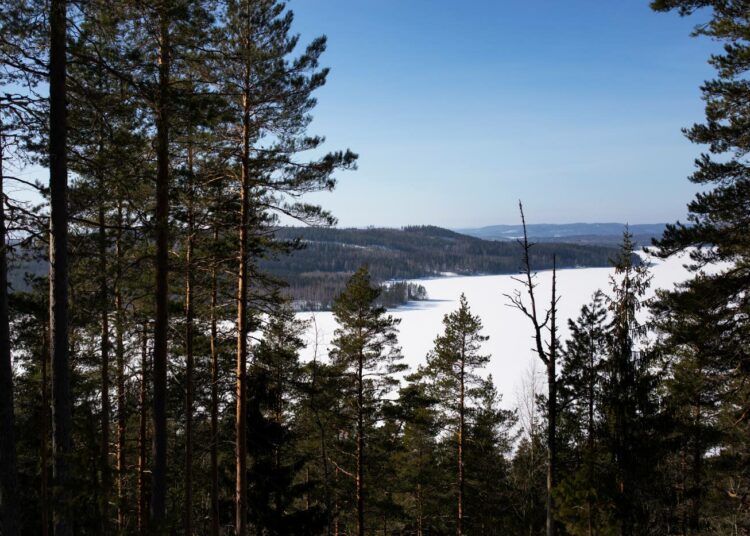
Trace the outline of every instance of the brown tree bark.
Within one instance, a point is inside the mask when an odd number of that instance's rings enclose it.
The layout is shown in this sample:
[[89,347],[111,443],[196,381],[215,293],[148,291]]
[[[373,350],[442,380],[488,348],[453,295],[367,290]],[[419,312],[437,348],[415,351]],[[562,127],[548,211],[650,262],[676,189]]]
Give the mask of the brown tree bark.
[[[219,369],[218,359],[217,318],[216,314],[217,306],[217,271],[216,260],[214,260],[211,276],[211,308],[210,342],[211,364],[211,438],[210,453],[211,475],[211,536],[219,536],[219,506],[218,495],[219,491],[218,478],[218,391]],[[215,244],[218,240],[218,227],[214,227],[213,239]]]
[[184,496],[184,536],[193,536],[193,519],[192,515],[193,503],[193,443],[193,386],[194,352],[194,317],[193,294],[193,259],[194,237],[194,214],[193,149],[191,141],[188,141],[188,182],[186,265],[185,288],[186,340],[185,439]]
[[145,536],[148,527],[147,518],[146,468],[147,458],[146,460],[147,452],[146,446],[147,440],[147,380],[148,358],[148,328],[146,322],[144,322],[141,340],[141,351],[139,401],[138,457],[137,472],[137,493],[138,497],[137,512],[137,531],[140,536]]
[[68,224],[67,197],[67,114],[66,89],[66,0],[50,0],[50,49],[49,72],[50,128],[49,138],[50,168],[50,250],[49,254],[50,268],[49,284],[50,294],[50,348],[52,373],[53,471],[54,485],[53,512],[54,536],[71,536],[73,523],[71,509],[68,458],[71,448],[71,418],[69,341],[67,228]]
[[122,201],[118,199],[117,216],[117,226],[115,244],[116,263],[115,270],[115,320],[116,368],[117,422],[117,456],[116,460],[117,470],[117,527],[121,534],[125,528],[125,485],[126,467],[125,448],[127,411],[126,404],[125,381],[124,322],[122,287],[122,265],[123,261],[122,240],[122,228],[123,224]]
[[41,392],[42,409],[41,414],[42,421],[40,439],[40,471],[41,477],[40,504],[42,532],[42,536],[49,536],[50,523],[49,508],[50,504],[49,489],[49,441],[50,433],[49,426],[50,422],[49,405],[49,377],[48,368],[49,352],[48,345],[49,335],[46,321],[44,324],[44,338],[42,347],[41,362],[41,375],[42,379]]
[[364,357],[362,351],[360,351],[358,360],[357,383],[357,426],[356,449],[356,475],[355,479],[356,489],[357,521],[357,536],[364,536],[365,532],[364,499],[363,488],[364,490],[364,376]]
[[111,474],[109,462],[110,430],[111,406],[109,394],[110,385],[109,376],[109,351],[110,347],[109,334],[109,314],[108,305],[109,295],[107,271],[107,251],[106,218],[105,208],[103,204],[105,189],[103,177],[99,176],[98,181],[100,200],[98,215],[98,246],[100,279],[99,286],[100,326],[100,346],[101,402],[102,406],[101,417],[101,443],[100,462],[101,494],[99,498],[101,511],[101,521],[100,530],[102,535],[107,535],[109,531],[109,504],[111,489]]
[[554,513],[554,500],[553,493],[556,486],[557,468],[557,443],[556,439],[557,419],[556,346],[557,342],[556,317],[557,298],[556,293],[556,265],[555,258],[553,255],[552,294],[550,309],[550,341],[548,347],[547,376],[548,382],[548,398],[547,402],[548,420],[548,432],[547,445],[548,453],[547,476],[547,513],[547,536],[554,536],[556,532]]
[[463,455],[464,445],[465,421],[465,357],[464,348],[462,347],[461,354],[459,384],[459,422],[457,446],[458,480],[457,520],[457,536],[463,536],[463,516],[464,512],[463,503],[465,484]]
[[0,122],[0,495],[3,499],[0,505],[0,534],[18,536],[17,472],[15,434],[15,419],[13,395],[13,377],[10,338],[10,322],[8,296],[8,279],[6,231],[4,205],[5,201],[3,186],[3,155],[4,147],[3,126]]
[[155,107],[157,129],[156,144],[157,169],[156,188],[156,220],[155,224],[156,240],[156,280],[153,370],[153,395],[152,480],[150,510],[150,527],[156,535],[163,533],[166,513],[167,461],[166,385],[167,381],[168,339],[168,306],[169,292],[168,279],[169,223],[169,138],[170,124],[169,113],[170,49],[169,22],[166,4],[162,3],[159,12],[159,50],[158,95]]
[[237,298],[237,353],[236,376],[236,419],[235,423],[236,439],[236,455],[235,530],[236,536],[247,536],[246,495],[246,388],[248,289],[248,255],[250,208],[250,83],[249,66],[245,66],[242,125],[242,144],[241,165],[242,169],[241,202],[239,229],[239,264]]

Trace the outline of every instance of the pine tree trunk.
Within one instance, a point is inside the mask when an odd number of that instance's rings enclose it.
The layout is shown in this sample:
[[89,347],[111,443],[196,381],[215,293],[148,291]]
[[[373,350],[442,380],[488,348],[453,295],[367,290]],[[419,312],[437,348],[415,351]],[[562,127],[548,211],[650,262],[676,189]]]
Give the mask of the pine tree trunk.
[[192,524],[193,494],[192,486],[193,468],[193,430],[193,406],[194,330],[193,288],[193,258],[194,236],[194,223],[193,202],[194,198],[193,169],[193,149],[189,140],[188,157],[188,197],[186,265],[185,300],[186,328],[186,366],[185,417],[185,457],[184,480],[184,536],[192,536],[193,532]]
[[48,369],[49,349],[48,347],[49,335],[46,321],[44,327],[43,340],[41,358],[41,374],[42,378],[41,395],[42,406],[41,413],[42,424],[41,426],[40,449],[40,467],[41,479],[40,502],[42,532],[42,536],[48,536],[50,527],[49,506],[50,506],[49,489],[49,465],[48,460],[49,456],[48,445],[50,435],[49,426],[50,422],[49,405],[49,390]]
[[124,328],[122,286],[122,265],[123,261],[122,240],[122,227],[123,223],[122,206],[122,201],[118,199],[116,241],[115,245],[116,253],[115,282],[115,326],[116,348],[116,366],[117,420],[117,508],[118,530],[121,534],[125,527],[125,476],[126,470],[125,447],[126,423],[127,415],[125,387],[125,373]]
[[[218,359],[217,320],[216,312],[217,306],[217,273],[216,260],[214,260],[211,276],[211,306],[210,346],[211,360],[211,436],[210,453],[211,475],[211,536],[219,536],[219,504],[218,495],[219,491],[218,476],[218,391],[219,369]],[[218,227],[214,227],[213,242],[218,243]]]
[[4,165],[3,159],[4,143],[2,125],[0,122],[0,496],[2,500],[0,507],[0,534],[18,536],[18,499],[15,433],[15,419],[13,393],[13,377],[10,338],[10,322],[8,296],[7,244],[4,205],[3,175]]
[[138,494],[137,517],[137,531],[140,536],[145,536],[147,528],[146,465],[147,461],[146,457],[147,453],[146,447],[147,437],[147,379],[148,357],[148,328],[146,322],[144,322],[141,341],[141,371],[139,395],[139,421],[138,444],[137,482]]
[[458,487],[457,512],[457,519],[456,530],[457,536],[462,536],[463,532],[463,507],[464,485],[464,464],[463,460],[465,421],[465,362],[463,348],[462,352],[460,366],[459,391],[459,422],[457,443]]
[[159,16],[159,88],[156,109],[157,134],[156,145],[157,167],[156,194],[156,306],[154,333],[153,377],[153,399],[152,480],[150,514],[151,529],[157,534],[162,534],[166,514],[167,466],[166,391],[168,348],[168,301],[169,295],[168,276],[169,224],[169,94],[170,57],[169,24],[166,7],[162,6]]
[[98,213],[98,234],[100,285],[99,294],[100,317],[101,393],[101,447],[100,458],[101,494],[99,498],[101,507],[101,535],[109,534],[109,501],[111,490],[111,476],[109,464],[110,427],[111,407],[109,393],[109,334],[107,256],[106,216],[103,201],[105,194],[103,177],[99,176],[100,203]]
[[594,532],[593,511],[594,506],[591,495],[591,491],[594,486],[594,466],[593,462],[594,454],[594,417],[595,375],[594,348],[589,348],[589,371],[588,394],[588,412],[587,435],[587,472],[589,489],[587,493],[587,532],[588,536],[593,536]]
[[68,459],[71,448],[71,421],[68,300],[67,213],[67,115],[66,92],[66,20],[67,8],[65,0],[50,0],[50,56],[49,71],[50,129],[49,138],[50,160],[50,250],[49,254],[50,268],[49,286],[50,290],[50,347],[52,375],[53,469],[54,487],[53,510],[54,536],[72,536],[71,491],[69,481]]
[[556,306],[557,302],[556,289],[556,275],[555,260],[553,256],[553,269],[552,296],[550,312],[550,341],[547,366],[548,394],[548,427],[547,450],[548,450],[546,511],[547,515],[546,524],[546,530],[547,536],[556,536],[556,526],[554,516],[554,501],[553,494],[556,483],[557,448],[556,441],[557,407],[556,356],[557,335],[556,330]]
[[364,536],[365,532],[364,515],[364,497],[363,495],[364,477],[364,392],[363,377],[364,357],[361,350],[358,358],[357,391],[357,416],[356,459],[356,493],[357,515],[357,536]]
[[237,299],[237,353],[236,376],[236,455],[235,528],[236,536],[246,536],[247,530],[246,501],[246,371],[247,354],[248,254],[250,208],[250,172],[249,168],[250,134],[250,126],[249,67],[246,67],[245,92],[243,99],[242,138],[242,168],[241,205],[239,229],[239,265]]

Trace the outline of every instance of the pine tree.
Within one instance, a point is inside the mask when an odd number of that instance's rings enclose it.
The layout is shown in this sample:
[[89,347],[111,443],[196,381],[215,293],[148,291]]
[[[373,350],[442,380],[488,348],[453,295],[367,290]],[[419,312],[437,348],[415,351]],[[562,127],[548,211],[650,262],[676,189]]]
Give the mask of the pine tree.
[[446,507],[450,508],[452,499],[446,491],[444,483],[452,472],[452,463],[448,474],[441,458],[438,438],[442,429],[438,401],[432,392],[428,375],[423,368],[406,377],[407,384],[400,389],[397,410],[402,421],[401,447],[395,454],[392,462],[396,467],[398,478],[398,488],[403,489],[402,508],[406,517],[405,529],[419,536],[447,530],[442,515]]
[[330,359],[340,379],[341,392],[340,396],[354,436],[354,470],[345,472],[353,478],[355,485],[356,535],[363,536],[366,532],[365,512],[367,500],[367,488],[364,481],[366,460],[368,455],[368,436],[378,418],[384,395],[396,384],[394,375],[405,368],[397,362],[402,358],[397,343],[397,326],[399,321],[386,313],[385,309],[374,305],[380,293],[380,289],[372,285],[367,268],[362,266],[350,279],[345,290],[334,302],[333,312],[339,326],[331,344]]
[[316,482],[301,479],[302,470],[309,460],[299,452],[300,435],[294,421],[295,409],[305,387],[299,352],[304,346],[302,337],[308,323],[297,319],[286,304],[272,312],[264,327],[264,335],[254,352],[255,357],[249,373],[250,393],[248,407],[248,452],[251,462],[248,470],[250,522],[257,533],[275,536],[318,533],[326,521],[321,507],[300,508],[300,504],[305,495],[309,493]]
[[466,297],[462,294],[459,301],[459,309],[446,315],[443,320],[444,332],[435,339],[433,351],[427,356],[427,370],[433,378],[438,397],[446,411],[447,422],[451,423],[456,440],[456,451],[457,473],[456,534],[461,536],[464,531],[465,462],[464,458],[467,414],[471,404],[478,394],[477,387],[482,384],[476,370],[488,364],[491,356],[480,354],[482,345],[489,337],[480,334],[482,327],[481,319],[471,313]]
[[501,398],[490,375],[477,389],[477,405],[472,412],[470,423],[467,428],[466,469],[466,479],[469,484],[466,491],[466,530],[468,534],[499,535],[507,533],[506,529],[514,520],[511,497],[513,491],[510,479],[510,467],[509,456],[512,451],[515,435],[513,429],[517,422],[515,411],[500,408]]
[[[745,105],[750,94],[747,81],[750,26],[747,3],[739,0],[655,0],[651,4],[656,11],[675,11],[684,16],[696,13],[707,16],[708,20],[695,28],[694,35],[707,37],[723,44],[723,50],[712,55],[708,61],[716,70],[716,77],[704,83],[701,89],[705,103],[705,121],[684,130],[690,141],[707,146],[706,152],[695,162],[696,168],[689,180],[700,187],[700,191],[688,205],[688,221],[668,226],[661,240],[657,241],[656,253],[664,258],[686,250],[692,262],[690,268],[696,275],[672,292],[662,293],[658,301],[659,328],[674,352],[675,376],[672,383],[673,394],[693,392],[691,405],[698,414],[692,417],[690,437],[693,481],[702,480],[701,452],[712,443],[710,429],[702,436],[712,404],[718,403],[721,408],[715,421],[724,437],[714,481],[724,492],[714,501],[719,513],[713,520],[716,527],[739,527],[746,532],[750,526],[750,488],[746,476],[750,467],[750,451],[747,447],[747,438],[750,433],[750,410],[747,384],[750,358],[750,247],[748,241],[750,190],[750,167],[746,157],[749,147],[747,136],[748,111]],[[695,496],[689,500],[696,515],[686,523],[690,528],[700,524],[695,508],[702,498]],[[702,387],[695,384],[699,377],[706,383]],[[728,497],[734,504],[730,507],[723,502]],[[727,514],[730,509],[737,512],[731,519]],[[693,370],[685,375],[681,369]]]
[[53,447],[55,490],[54,513],[54,536],[67,536],[72,534],[73,528],[70,499],[70,472],[67,459],[71,450],[71,394],[70,390],[69,327],[67,233],[68,229],[67,186],[67,124],[66,75],[67,5],[65,0],[53,0],[50,5],[50,60],[49,64],[50,118],[50,139],[49,143],[50,163],[50,328],[50,348],[52,368],[53,430]]

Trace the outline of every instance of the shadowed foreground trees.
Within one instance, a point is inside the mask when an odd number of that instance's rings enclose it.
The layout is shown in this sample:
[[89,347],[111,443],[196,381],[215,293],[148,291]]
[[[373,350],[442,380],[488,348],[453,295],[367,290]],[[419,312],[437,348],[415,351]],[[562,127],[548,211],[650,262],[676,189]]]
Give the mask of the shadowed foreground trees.
[[[649,303],[647,266],[635,261],[635,246],[627,233],[614,262],[612,281],[572,323],[568,340],[559,333],[557,268],[594,252],[598,263],[612,251],[550,245],[482,243],[436,227],[362,231],[311,229],[305,236],[319,243],[287,273],[268,273],[275,260],[300,248],[299,229],[281,227],[282,217],[325,228],[335,218],[303,195],[333,189],[339,172],[355,167],[356,155],[348,151],[324,152],[323,138],[310,132],[316,92],[326,81],[323,37],[301,47],[288,7],[274,0],[189,0],[82,2],[21,0],[0,6],[0,170],[3,174],[0,215],[0,530],[5,534],[98,534],[441,535],[746,534],[750,529],[748,422],[749,330],[747,108],[747,4],[740,1],[656,1],[654,8],[707,15],[709,22],[696,30],[728,45],[712,59],[718,78],[704,85],[707,121],[688,130],[691,140],[709,145],[691,180],[706,187],[689,206],[689,225],[671,225],[655,250],[662,257],[688,250],[696,276]],[[462,297],[435,340],[426,365],[410,374],[400,362],[396,320],[384,308],[378,281],[450,270],[457,265],[470,272],[520,268],[520,290],[509,298],[528,320],[534,349],[545,367],[546,391],[533,381],[518,412],[483,372],[490,359],[508,363],[519,356],[483,354],[482,323]],[[334,272],[333,283],[311,298],[323,304],[336,294],[333,310],[339,325],[330,342],[293,314],[284,281],[309,272],[311,279]],[[49,265],[49,273],[8,285],[8,265]],[[374,275],[359,264],[376,254],[386,257],[385,238],[404,247]],[[35,184],[8,171],[29,164],[49,168],[49,183]],[[12,199],[11,181],[40,191],[40,206]],[[552,296],[541,299],[533,269],[551,268]],[[358,254],[336,258],[342,235]],[[418,287],[394,284],[388,293],[420,294]],[[315,346],[311,363],[299,360],[304,344]]]

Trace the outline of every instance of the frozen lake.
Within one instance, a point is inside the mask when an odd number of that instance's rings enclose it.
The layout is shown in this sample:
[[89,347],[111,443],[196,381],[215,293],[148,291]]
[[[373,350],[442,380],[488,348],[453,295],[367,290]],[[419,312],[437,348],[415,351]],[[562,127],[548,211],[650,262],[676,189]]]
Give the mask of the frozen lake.
[[[425,362],[425,356],[432,347],[435,336],[441,331],[443,315],[457,308],[460,295],[464,293],[474,314],[478,314],[484,322],[483,334],[490,336],[484,347],[484,353],[491,355],[490,365],[484,371],[492,374],[496,385],[503,396],[503,406],[515,407],[523,379],[528,377],[533,364],[540,360],[533,351],[532,330],[529,321],[521,312],[508,306],[508,301],[505,295],[523,287],[509,275],[447,277],[418,280],[427,290],[429,300],[410,304],[390,311],[393,316],[401,319],[399,339],[406,364],[413,368]],[[597,288],[609,292],[609,278],[614,270],[606,268],[583,268],[558,271],[559,320],[561,340],[568,338],[567,319],[577,317],[581,307],[588,302]],[[331,312],[300,313],[301,317],[314,319],[314,326],[308,334],[308,347],[302,356],[307,360],[314,356],[317,330],[317,350],[319,358],[327,356],[327,346],[332,338],[336,323]],[[649,298],[657,288],[671,288],[688,277],[684,258],[672,258],[666,261],[649,259],[653,278]],[[542,306],[546,306],[550,301],[551,272],[540,272],[537,277],[537,301]],[[540,362],[536,368],[541,373],[542,367]]]

